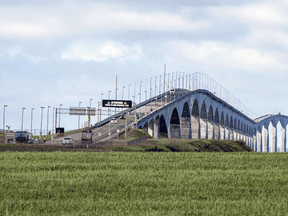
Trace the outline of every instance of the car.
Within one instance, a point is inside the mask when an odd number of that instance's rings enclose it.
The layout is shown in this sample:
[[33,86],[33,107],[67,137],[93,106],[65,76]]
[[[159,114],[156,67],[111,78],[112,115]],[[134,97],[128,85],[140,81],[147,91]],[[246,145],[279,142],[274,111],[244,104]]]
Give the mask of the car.
[[65,144],[71,145],[75,144],[74,143],[72,138],[69,138],[65,137],[62,142],[62,145],[67,145]]
[[121,119],[125,119],[125,114],[122,114],[120,118]]
[[117,124],[117,119],[116,118],[112,118],[110,122],[112,123],[110,124]]
[[175,93],[175,89],[171,89],[170,92],[170,94],[174,94]]

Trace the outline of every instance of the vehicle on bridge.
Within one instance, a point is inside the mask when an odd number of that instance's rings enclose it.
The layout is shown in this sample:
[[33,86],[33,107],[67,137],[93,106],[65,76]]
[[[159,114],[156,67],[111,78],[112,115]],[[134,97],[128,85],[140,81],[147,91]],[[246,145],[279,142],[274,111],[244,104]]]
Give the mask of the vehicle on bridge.
[[73,145],[74,143],[72,138],[65,137],[62,142],[62,145],[67,145],[65,144],[69,145]]
[[26,131],[16,131],[15,133],[16,139],[16,143],[27,143],[29,139],[29,133]]
[[81,139],[81,143],[86,143],[84,144],[92,143],[92,139],[94,134],[89,128],[88,130],[82,131]]
[[117,119],[116,118],[112,118],[111,120],[111,124],[117,124]]
[[8,130],[7,132],[6,130],[5,140],[6,138],[6,143],[15,143],[16,141],[16,136],[14,131]]

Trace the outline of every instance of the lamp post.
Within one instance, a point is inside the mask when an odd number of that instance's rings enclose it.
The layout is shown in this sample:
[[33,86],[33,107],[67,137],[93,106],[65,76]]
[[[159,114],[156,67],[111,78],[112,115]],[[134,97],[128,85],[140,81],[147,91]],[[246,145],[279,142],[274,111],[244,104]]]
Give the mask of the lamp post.
[[151,85],[152,81],[152,78],[150,78],[150,99],[152,96],[152,89]]
[[172,86],[169,86],[169,79],[170,73],[168,73],[168,80],[167,84],[168,82],[167,91],[170,89],[168,88]]
[[24,109],[26,109],[24,106],[22,109],[22,120],[21,127],[21,131],[23,131],[23,121]]
[[[42,143],[42,127],[43,113],[43,109],[46,107],[40,107],[41,109],[41,118],[40,131],[40,143]],[[59,123],[60,121],[60,109],[59,111]],[[60,128],[60,123],[59,126]]]
[[110,93],[111,91],[109,89],[108,94],[108,99],[110,99]]
[[159,95],[161,92],[161,79],[162,75],[160,75],[159,82]]
[[142,81],[140,81],[140,91],[139,96],[140,94],[139,99],[139,103],[141,103],[141,85]]
[[48,133],[49,119],[49,108],[51,108],[51,106],[48,106],[47,109],[47,126],[46,137],[46,141],[48,138]]
[[[80,115],[78,115],[78,131],[80,128]],[[83,102],[79,102],[79,107],[80,109],[80,104]]]
[[147,80],[146,78],[145,85],[145,102],[147,99],[147,92],[146,88]]
[[175,86],[176,89],[177,87],[177,78],[178,70],[176,73]]
[[53,107],[53,113],[52,126],[52,139],[54,145],[54,119],[55,107]]
[[[59,107],[59,129],[60,127],[60,116],[61,110],[61,106],[63,106],[63,104],[60,104]],[[42,125],[42,121],[41,119],[41,123]],[[41,125],[41,127],[42,127],[42,126]]]
[[134,102],[135,104],[135,99],[136,89],[136,85],[137,83],[135,81],[134,88]]
[[155,78],[155,98],[156,96],[156,87],[157,89],[156,84],[157,75]]
[[123,86],[122,89],[122,99],[123,101],[124,90],[125,86]]
[[5,143],[6,134],[5,125],[5,107],[8,107],[8,105],[4,105],[3,110],[3,143]]
[[33,110],[36,108],[31,108],[31,136],[32,134],[32,129],[33,115]]
[[90,99],[89,113],[88,118],[88,127],[90,127],[91,117],[90,113],[91,107],[91,101],[94,99]]
[[130,98],[130,88],[131,84],[129,84],[128,89],[128,101]]
[[172,72],[172,77],[171,84],[171,88],[173,88],[174,87],[173,82],[173,78],[174,72]]

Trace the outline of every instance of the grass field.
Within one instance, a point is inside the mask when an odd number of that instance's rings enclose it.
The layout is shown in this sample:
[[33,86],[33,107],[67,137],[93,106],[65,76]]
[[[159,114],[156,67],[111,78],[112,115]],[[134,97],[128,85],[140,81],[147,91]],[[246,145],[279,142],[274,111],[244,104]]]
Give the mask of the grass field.
[[252,152],[234,153],[165,153],[128,153],[58,152],[45,153],[37,152],[1,152],[0,157],[0,215],[154,215],[270,215],[287,215],[288,207],[288,173],[287,168],[288,162],[287,153],[256,153]]

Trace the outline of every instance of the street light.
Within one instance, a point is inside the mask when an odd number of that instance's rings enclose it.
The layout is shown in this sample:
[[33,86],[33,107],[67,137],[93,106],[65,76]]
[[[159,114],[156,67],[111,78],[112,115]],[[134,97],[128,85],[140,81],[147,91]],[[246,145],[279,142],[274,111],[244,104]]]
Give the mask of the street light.
[[122,88],[122,101],[123,99],[124,90],[125,86],[124,85]]
[[130,88],[131,84],[129,84],[128,89],[128,101],[130,98],[130,94],[129,96],[130,92]]
[[32,129],[33,115],[33,110],[36,108],[31,108],[31,136],[32,134]]
[[[40,132],[40,143],[42,143],[42,127],[43,113],[43,109],[46,107],[40,107],[41,109],[41,117]],[[60,109],[59,111],[59,128],[60,126]],[[61,103],[60,105],[62,105]]]
[[5,125],[5,107],[8,107],[8,105],[4,105],[3,112],[3,131],[4,135],[3,136],[3,143],[5,143],[6,134]]
[[147,80],[146,78],[145,85],[145,102],[147,99],[147,92],[146,88]]
[[156,84],[157,75],[155,78],[155,98],[156,96],[156,87],[157,89]]
[[110,99],[110,93],[111,91],[109,89],[108,94],[108,99]]
[[48,106],[47,109],[47,128],[46,137],[46,141],[48,138],[48,132],[49,118],[49,108],[51,108],[51,106]]
[[142,81],[140,81],[140,92],[139,103],[141,103],[141,85]]
[[91,117],[90,113],[91,107],[91,101],[94,99],[90,99],[89,113],[88,118],[88,127],[90,127]]
[[159,82],[159,95],[161,92],[161,79],[162,75],[160,75]]
[[21,127],[21,131],[23,131],[23,119],[24,109],[26,109],[24,106],[22,109],[22,120]]
[[136,89],[136,85],[137,83],[135,81],[134,88],[134,102],[135,104],[135,99]]
[[[60,118],[61,110],[61,106],[63,106],[63,104],[60,104],[59,107],[59,129],[60,127]],[[42,122],[42,120],[40,121]],[[43,123],[41,123],[41,124],[42,124]],[[42,127],[42,126],[41,125],[41,127]]]
[[[78,115],[78,129],[80,129],[80,115]],[[79,102],[79,107],[80,109],[80,104],[83,102]]]
[[151,83],[153,82],[151,82],[153,78],[150,78],[150,98],[152,98],[152,92]]

